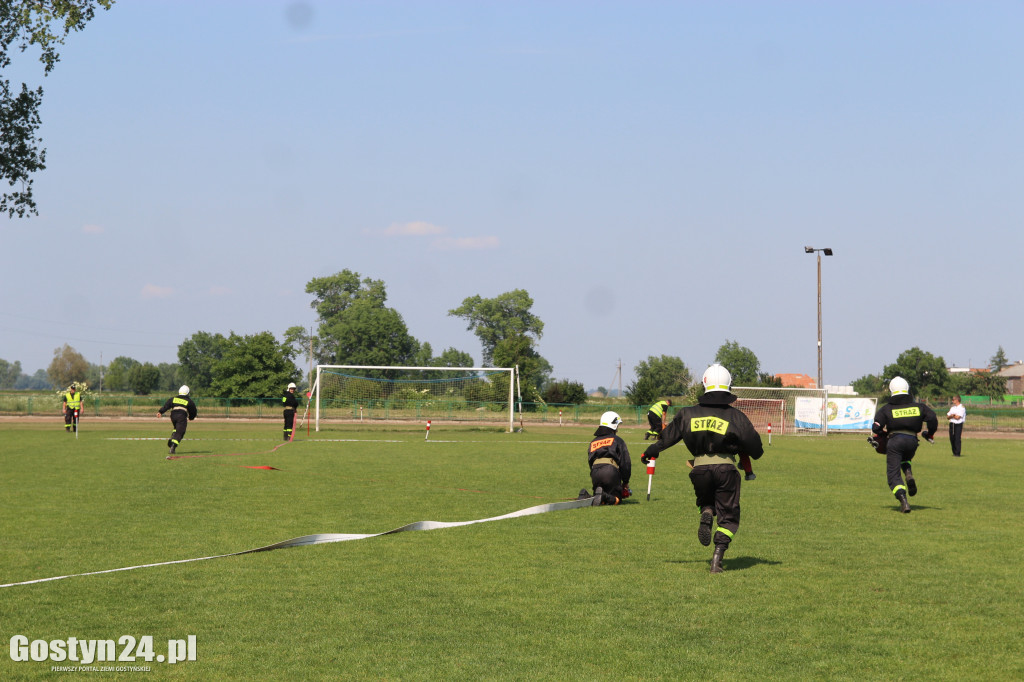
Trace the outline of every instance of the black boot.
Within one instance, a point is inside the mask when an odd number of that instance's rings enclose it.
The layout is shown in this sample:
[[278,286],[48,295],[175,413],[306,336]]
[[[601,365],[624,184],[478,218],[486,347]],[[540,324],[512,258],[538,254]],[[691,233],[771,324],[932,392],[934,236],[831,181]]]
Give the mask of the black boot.
[[173,455],[176,451],[176,444],[172,443],[169,449],[169,454]]
[[599,506],[603,504],[603,488],[599,486],[594,489],[594,495],[592,499],[592,506]]
[[701,511],[700,520],[698,530],[698,540],[702,545],[707,546],[711,545],[712,535],[713,516],[711,508],[706,508]]
[[897,495],[897,499],[899,500],[901,507],[900,511],[906,514],[911,512],[911,508],[908,501],[907,496],[905,492],[901,490]]
[[904,471],[908,492],[910,496],[915,496],[918,490],[916,482],[911,470],[907,469],[908,470]]
[[713,556],[712,555],[710,573],[719,573],[723,572],[722,560],[727,547],[727,545],[720,544],[716,544]]

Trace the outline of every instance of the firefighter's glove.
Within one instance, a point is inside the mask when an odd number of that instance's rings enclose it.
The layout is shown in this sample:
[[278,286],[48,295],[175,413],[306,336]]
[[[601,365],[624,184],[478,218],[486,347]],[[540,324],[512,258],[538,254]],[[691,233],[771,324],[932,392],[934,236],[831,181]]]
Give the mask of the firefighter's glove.
[[627,486],[623,486],[622,491],[620,497],[623,499],[630,497],[632,494],[631,489]]
[[640,458],[642,463],[646,465],[652,460],[656,460],[658,455],[649,455],[645,452]]
[[934,444],[934,434],[927,432],[923,432],[922,435],[929,443]]

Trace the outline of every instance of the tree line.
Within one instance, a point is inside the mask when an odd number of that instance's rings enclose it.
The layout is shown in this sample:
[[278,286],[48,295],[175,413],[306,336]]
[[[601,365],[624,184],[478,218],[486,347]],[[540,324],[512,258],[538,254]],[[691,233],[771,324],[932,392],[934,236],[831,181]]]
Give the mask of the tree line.
[[[318,319],[315,329],[291,326],[280,341],[269,331],[246,335],[199,331],[179,343],[176,363],[150,363],[119,355],[104,367],[89,362],[69,344],[55,350],[51,366],[28,378],[19,364],[0,359],[0,388],[60,388],[82,380],[92,388],[145,395],[176,390],[182,383],[190,386],[195,394],[229,398],[247,398],[276,395],[291,381],[306,387],[304,373],[295,362],[311,355],[316,364],[443,367],[452,368],[477,366],[469,352],[451,347],[434,356],[432,345],[411,335],[400,313],[388,305],[385,283],[346,269],[331,276],[313,278],[305,285]],[[536,350],[545,325],[532,311],[533,301],[526,290],[516,289],[489,299],[473,294],[447,314],[463,320],[479,341],[484,366],[519,367],[523,402],[532,403],[582,404],[589,399],[583,383],[567,378],[553,379],[553,366]],[[854,382],[854,389],[861,395],[883,395],[892,376],[906,377],[917,395],[930,400],[955,394],[1003,397],[1006,381],[994,373],[949,373],[943,359],[915,347],[900,354],[895,362]],[[648,356],[634,367],[635,379],[624,392],[629,404],[646,405],[664,397],[680,397],[693,402],[699,394],[700,380],[678,356]],[[782,381],[762,369],[754,351],[728,338],[718,349],[714,359],[731,370],[734,385],[780,387]],[[990,362],[994,371],[1008,365],[1002,346]],[[401,369],[378,372],[387,378],[400,378]]]

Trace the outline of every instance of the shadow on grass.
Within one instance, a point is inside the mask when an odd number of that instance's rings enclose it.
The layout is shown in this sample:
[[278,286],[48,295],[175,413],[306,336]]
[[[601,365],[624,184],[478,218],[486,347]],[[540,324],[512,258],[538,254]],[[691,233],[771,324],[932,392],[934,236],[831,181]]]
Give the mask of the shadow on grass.
[[[744,556],[729,557],[727,553],[722,564],[727,571],[748,569],[761,564],[773,566],[782,564],[782,562],[764,559],[758,557]],[[707,558],[701,559],[675,560],[667,560],[666,563],[683,564],[710,564],[710,554]]]
[[[911,511],[928,510],[935,510],[940,511],[944,508],[917,504],[910,503]],[[881,507],[881,509],[893,512],[894,513],[901,513],[899,505],[894,507],[887,505]]]

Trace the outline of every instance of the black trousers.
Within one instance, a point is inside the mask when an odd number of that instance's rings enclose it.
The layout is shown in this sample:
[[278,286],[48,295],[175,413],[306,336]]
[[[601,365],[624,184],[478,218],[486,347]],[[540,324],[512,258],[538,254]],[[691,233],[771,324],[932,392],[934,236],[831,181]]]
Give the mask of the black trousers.
[[963,423],[955,424],[951,422],[949,424],[949,438],[953,456],[961,456],[961,438],[963,427]]
[[689,474],[696,496],[696,504],[699,509],[712,508],[718,519],[718,529],[714,536],[714,543],[728,545],[740,524],[740,500],[741,478],[738,468],[731,464],[696,465]]
[[[77,431],[77,423],[78,419],[75,418],[75,410],[68,408],[64,415],[65,427],[68,431],[72,430]],[[80,417],[80,411],[79,413],[79,419]]]
[[902,490],[903,492],[907,491],[901,472],[911,473],[911,462],[918,447],[918,437],[905,434],[893,434],[888,437],[886,452],[887,468],[887,479],[890,490],[895,495]]
[[650,431],[660,435],[662,432],[663,427],[662,416],[649,411],[647,415],[650,427]]
[[603,504],[614,504],[614,497],[621,497],[623,484],[619,469],[613,465],[604,463],[595,465],[591,470],[591,475],[592,485],[595,490],[600,486],[603,490]]
[[287,438],[292,434],[296,412],[296,410],[292,408],[288,408],[283,411],[284,421],[284,434]]
[[177,445],[183,440],[187,429],[188,419],[187,413],[183,410],[172,410],[170,414],[170,419],[174,428],[171,438],[172,444]]

